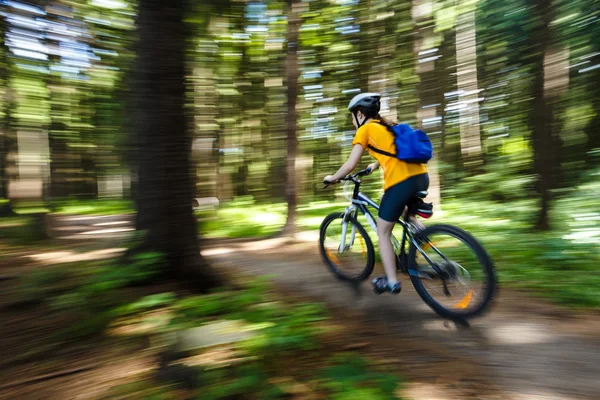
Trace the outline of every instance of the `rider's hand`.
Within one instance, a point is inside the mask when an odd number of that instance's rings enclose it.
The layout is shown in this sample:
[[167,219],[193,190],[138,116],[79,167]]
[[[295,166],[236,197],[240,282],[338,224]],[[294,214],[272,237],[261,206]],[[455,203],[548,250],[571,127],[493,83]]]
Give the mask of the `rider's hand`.
[[373,173],[379,166],[379,163],[375,162],[376,163],[369,164],[367,167],[368,170],[370,171],[369,174]]
[[333,177],[335,176],[331,175],[329,175],[324,178],[324,182],[327,182],[331,184],[336,183],[338,180]]

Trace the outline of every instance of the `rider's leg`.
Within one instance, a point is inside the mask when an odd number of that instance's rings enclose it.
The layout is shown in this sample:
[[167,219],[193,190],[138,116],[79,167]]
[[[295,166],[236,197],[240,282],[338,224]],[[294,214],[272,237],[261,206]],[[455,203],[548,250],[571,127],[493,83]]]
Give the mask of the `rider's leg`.
[[[427,191],[429,187],[430,180],[428,174],[424,174],[415,177],[416,191]],[[417,232],[423,230],[427,227],[414,216],[410,216],[409,220],[415,227]],[[405,214],[407,211],[405,209]]]
[[387,221],[379,217],[377,218],[377,232],[379,239],[379,249],[384,268],[389,284],[392,285],[398,282],[396,271],[396,257],[391,240],[391,234],[395,223]]
[[392,293],[400,293],[400,288],[396,274],[396,256],[391,241],[391,233],[396,222],[400,217],[414,190],[410,178],[387,189],[384,194],[381,201],[377,221],[377,231],[379,239],[379,245],[380,253],[386,274],[386,276],[377,278],[372,282],[375,288],[376,292],[381,293],[388,291]]

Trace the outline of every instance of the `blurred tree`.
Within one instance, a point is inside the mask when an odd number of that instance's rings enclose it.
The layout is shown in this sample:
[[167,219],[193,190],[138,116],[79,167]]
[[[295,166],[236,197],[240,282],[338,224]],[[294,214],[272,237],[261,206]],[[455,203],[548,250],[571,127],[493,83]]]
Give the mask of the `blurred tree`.
[[[9,171],[9,154],[14,150],[15,140],[11,130],[11,117],[15,104],[9,83],[10,67],[10,60],[8,56],[9,50],[6,44],[6,38],[7,26],[4,12],[0,14],[0,91],[1,95],[0,124],[0,199],[8,199]],[[13,214],[10,202],[0,204],[0,216]]]
[[459,102],[463,102],[459,111],[461,153],[467,169],[473,172],[477,171],[476,165],[480,165],[482,151],[480,129],[479,100],[479,88],[477,76],[477,55],[476,48],[477,40],[475,14],[475,2],[466,1],[457,6],[456,28],[456,61],[457,69],[456,76]]
[[[441,127],[441,118],[438,114],[438,107],[443,108],[443,87],[439,87],[436,81],[436,62],[439,58],[436,54],[439,50],[436,46],[438,40],[435,31],[435,23],[433,17],[433,0],[413,0],[412,16],[415,29],[419,33],[415,36],[414,51],[417,64],[416,71],[419,76],[418,92],[419,100],[416,113],[418,125],[430,133],[432,128]],[[438,168],[437,151],[434,151],[434,158],[429,162],[428,167],[430,179],[429,197],[438,210],[441,204],[440,182]],[[435,148],[439,148],[439,143],[433,136]]]
[[296,107],[297,103],[299,71],[298,58],[299,32],[301,21],[300,8],[300,2],[297,0],[288,0],[288,21],[287,44],[286,69],[287,105],[286,127],[287,137],[287,147],[286,178],[285,184],[286,188],[287,214],[286,222],[284,227],[282,233],[288,235],[293,235],[296,229],[296,217],[298,178],[296,171],[296,159],[298,154],[297,123],[298,118]]
[[187,128],[184,110],[185,98],[185,49],[187,29],[184,23],[184,0],[163,1],[159,0],[146,0],[140,3],[138,22],[139,41],[138,46],[137,75],[134,90],[136,101],[135,130],[137,150],[137,172],[139,183],[136,199],[137,211],[137,229],[146,231],[144,241],[141,247],[164,252],[168,258],[170,269],[166,272],[183,281],[191,283],[198,290],[207,290],[219,284],[219,280],[200,254],[200,248],[192,206],[192,199],[194,193],[190,158],[191,138]]
[[556,33],[552,24],[556,15],[556,10],[551,0],[535,0],[533,4],[537,24],[531,37],[531,46],[534,50],[534,59],[532,63],[534,78],[533,90],[535,99],[531,115],[532,141],[534,156],[534,170],[537,176],[536,188],[540,199],[540,207],[535,222],[536,229],[543,230],[550,230],[549,214],[551,195],[551,190],[555,187],[560,165],[557,153],[559,146],[557,132],[553,130],[555,118],[554,108],[559,99],[561,84],[552,82],[553,71],[556,67],[554,59],[560,51],[555,40]]

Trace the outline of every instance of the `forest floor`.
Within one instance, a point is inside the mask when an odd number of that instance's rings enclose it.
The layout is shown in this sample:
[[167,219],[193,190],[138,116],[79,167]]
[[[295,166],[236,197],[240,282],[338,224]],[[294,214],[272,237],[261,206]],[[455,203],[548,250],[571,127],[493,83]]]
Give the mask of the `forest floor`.
[[[354,351],[390,368],[406,379],[401,396],[406,399],[447,399],[572,400],[600,398],[600,314],[596,311],[576,311],[558,307],[519,291],[502,288],[493,308],[484,316],[471,322],[470,327],[461,327],[440,319],[422,302],[405,276],[403,292],[398,296],[375,296],[367,282],[359,287],[351,287],[333,278],[324,266],[318,254],[315,231],[297,235],[296,240],[272,239],[251,241],[241,240],[210,240],[205,242],[203,254],[218,269],[230,275],[271,276],[281,297],[326,303],[334,325],[342,328],[325,342],[328,350]],[[23,251],[0,259],[0,318],[2,322],[0,376],[0,399],[105,399],[114,385],[155,368],[155,356],[145,343],[137,341],[108,342],[104,339],[93,339],[85,342],[48,344],[47,337],[55,333],[57,326],[73,323],[67,317],[62,321],[42,307],[11,307],[19,288],[14,285],[18,276],[52,265],[54,258],[75,263],[93,259],[114,257],[120,250],[119,232],[107,230],[104,238],[93,236],[77,241],[60,240],[36,251]],[[168,284],[143,289],[149,294],[177,290]],[[382,268],[377,264],[375,274]]]
[[[531,297],[527,293],[502,288],[492,310],[481,318],[473,320],[468,328],[462,328],[452,323],[442,320],[425,305],[413,289],[407,276],[403,277],[403,292],[397,296],[373,294],[368,282],[357,289],[335,279],[323,264],[317,250],[316,239],[306,235],[305,240],[285,244],[279,239],[217,247],[204,251],[215,265],[258,275],[269,274],[287,290],[323,301],[335,309],[338,316],[354,324],[361,320],[360,341],[396,357],[398,365],[409,381],[421,390],[414,399],[458,399],[467,397],[453,397],[449,388],[462,388],[466,386],[495,388],[501,399],[520,400],[555,400],[600,399],[600,314],[596,312],[574,312]],[[474,398],[488,398],[481,392],[473,391]],[[374,274],[382,273],[381,265],[377,265]]]

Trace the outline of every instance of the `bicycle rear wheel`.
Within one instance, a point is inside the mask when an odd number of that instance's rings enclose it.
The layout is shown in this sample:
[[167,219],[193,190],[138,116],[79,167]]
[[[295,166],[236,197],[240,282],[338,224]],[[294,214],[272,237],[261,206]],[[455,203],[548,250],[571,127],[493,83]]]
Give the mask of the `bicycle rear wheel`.
[[353,216],[346,216],[346,223],[344,223],[344,213],[332,213],[325,218],[322,223],[320,229],[320,251],[325,263],[333,274],[338,278],[342,280],[354,282],[361,282],[368,278],[373,271],[375,260],[374,247],[368,235],[363,227]]
[[433,225],[418,234],[419,249],[411,243],[409,254],[409,271],[410,278],[416,290],[421,297],[435,312],[444,317],[454,319],[467,319],[479,315],[487,309],[493,299],[496,289],[496,277],[492,262],[485,250],[470,234],[456,227],[448,225]]

